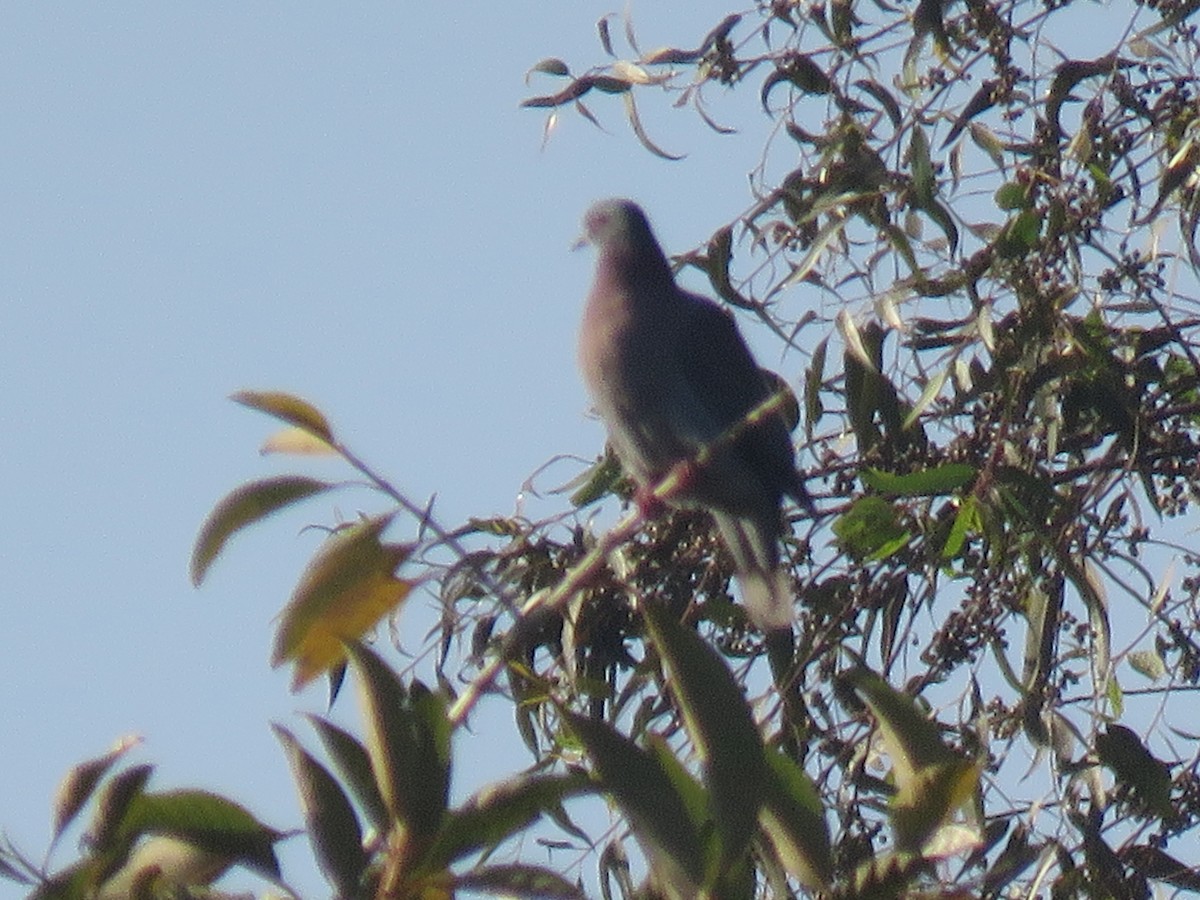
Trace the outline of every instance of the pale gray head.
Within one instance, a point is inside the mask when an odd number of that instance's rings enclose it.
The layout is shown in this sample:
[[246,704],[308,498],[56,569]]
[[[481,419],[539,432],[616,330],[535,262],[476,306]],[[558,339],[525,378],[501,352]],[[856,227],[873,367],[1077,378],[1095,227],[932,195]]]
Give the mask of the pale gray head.
[[589,209],[583,218],[585,241],[601,249],[613,245],[641,246],[647,243],[656,245],[646,216],[638,205],[628,199],[614,198],[598,202]]

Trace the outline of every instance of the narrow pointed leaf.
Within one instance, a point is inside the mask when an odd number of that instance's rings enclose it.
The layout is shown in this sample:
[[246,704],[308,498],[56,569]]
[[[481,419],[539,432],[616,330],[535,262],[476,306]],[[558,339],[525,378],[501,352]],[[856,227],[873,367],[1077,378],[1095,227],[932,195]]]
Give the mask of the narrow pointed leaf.
[[129,809],[136,799],[143,791],[153,771],[152,765],[138,765],[122,772],[109,781],[99,796],[89,834],[89,841],[97,850],[108,850],[115,847],[126,830],[125,824]]
[[677,161],[683,159],[685,155],[673,155],[661,149],[650,139],[643,126],[639,117],[632,92],[625,90],[624,98],[627,117],[635,134],[644,147],[655,155],[670,161]]
[[744,694],[724,660],[691,629],[684,627],[657,604],[647,604],[644,613],[650,635],[663,661],[671,689],[677,700],[687,729],[701,759],[707,788],[712,796],[714,822],[722,839],[723,862],[728,863],[740,858],[754,836],[768,775],[762,741]]
[[508,864],[482,867],[455,877],[455,886],[472,893],[479,892],[505,896],[518,896],[524,898],[541,898],[573,900],[587,896],[578,885],[568,881],[558,874],[543,867],[521,864]]
[[368,861],[362,842],[361,828],[352,806],[336,780],[327,769],[304,749],[290,732],[277,724],[272,728],[285,749],[297,787],[309,838],[315,852],[316,860],[324,875],[341,897],[350,897],[359,892],[359,886]]
[[878,723],[885,750],[892,761],[897,789],[903,790],[906,784],[914,783],[920,769],[960,759],[959,755],[942,741],[940,729],[917,704],[912,698],[898,692],[877,675],[864,668],[856,668],[843,676],[870,708]]
[[704,877],[705,861],[697,825],[654,756],[614,730],[610,725],[563,710],[564,718],[584,745],[593,764],[601,787],[610,794],[627,819],[655,868],[664,870],[664,874],[674,880],[699,885]]
[[199,586],[213,562],[234,533],[290,505],[334,487],[331,483],[300,476],[280,476],[248,483],[236,489],[219,502],[207,518],[197,538],[192,557],[190,571],[193,584]]
[[428,712],[414,710],[414,692],[407,691],[394,672],[371,650],[358,643],[346,647],[355,674],[367,737],[366,747],[381,797],[392,816],[404,825],[411,838],[425,842],[431,840],[440,826],[445,812],[449,787],[448,748],[442,745],[442,736],[430,725]]
[[936,184],[933,165],[930,154],[930,146],[922,128],[918,125],[913,127],[909,151],[916,205],[925,210],[933,201],[936,193]]
[[303,429],[330,444],[334,444],[335,440],[330,426],[324,415],[313,405],[293,395],[283,392],[240,391],[230,397],[240,404],[273,416],[289,424]]
[[975,477],[976,467],[962,463],[946,463],[930,469],[899,475],[872,468],[864,469],[860,474],[865,485],[889,496],[936,496],[948,494],[966,485]]
[[326,751],[366,815],[369,823],[380,834],[386,833],[390,820],[387,809],[375,780],[369,755],[365,747],[349,733],[323,718],[313,715],[307,717],[316,730]]
[[832,877],[833,865],[828,826],[817,788],[810,778],[791,758],[778,751],[768,751],[767,756],[770,772],[770,779],[764,804],[760,812],[760,822],[764,836],[773,848],[782,865],[808,890],[818,892],[828,887]]
[[53,842],[57,841],[64,831],[91,797],[96,787],[118,759],[142,740],[137,737],[128,737],[120,740],[108,753],[76,765],[65,776],[57,789],[54,803]]
[[557,809],[564,799],[594,790],[594,783],[581,771],[563,775],[512,777],[493,788],[482,790],[461,807],[448,813],[427,859],[430,866],[447,866],[474,852],[490,849],[525,829],[545,813]]

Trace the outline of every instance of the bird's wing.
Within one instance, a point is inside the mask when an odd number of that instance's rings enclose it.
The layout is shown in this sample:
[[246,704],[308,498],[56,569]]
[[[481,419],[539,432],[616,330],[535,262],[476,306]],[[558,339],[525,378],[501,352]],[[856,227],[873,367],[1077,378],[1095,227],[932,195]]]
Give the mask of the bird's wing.
[[[730,314],[714,303],[700,296],[683,293],[684,302],[681,306],[680,338],[677,347],[679,362],[685,381],[710,418],[714,431],[719,434],[736,425],[748,413],[770,396],[768,385]],[[771,416],[741,435],[733,447],[735,454],[756,473],[768,490],[795,495],[803,493],[803,485],[795,468],[794,453],[789,433],[781,416]]]

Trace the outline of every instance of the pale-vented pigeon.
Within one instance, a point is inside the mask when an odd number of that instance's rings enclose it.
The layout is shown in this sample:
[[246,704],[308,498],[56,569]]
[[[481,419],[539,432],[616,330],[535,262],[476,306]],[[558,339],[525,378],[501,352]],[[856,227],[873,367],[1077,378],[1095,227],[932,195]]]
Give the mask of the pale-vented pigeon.
[[[621,463],[645,495],[677,464],[690,460],[740,422],[772,393],[730,315],[714,302],[680,289],[640,207],[630,201],[615,199],[597,203],[584,216],[585,239],[599,251],[595,279],[586,303],[579,340],[579,358],[582,374]],[[703,468],[692,470],[672,504],[709,509],[734,560],[739,583],[752,620],[765,631],[790,626],[794,612],[788,582],[780,568],[781,502],[785,494],[811,510],[811,500],[795,467],[793,446],[782,416],[772,414],[724,445]]]

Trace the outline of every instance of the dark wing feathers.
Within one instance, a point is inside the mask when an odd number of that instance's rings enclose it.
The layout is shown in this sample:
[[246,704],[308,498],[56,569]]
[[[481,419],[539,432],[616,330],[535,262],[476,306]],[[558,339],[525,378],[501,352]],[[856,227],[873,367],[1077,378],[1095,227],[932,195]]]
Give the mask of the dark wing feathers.
[[[711,416],[719,432],[729,429],[770,396],[770,388],[729,313],[705,298],[682,292],[679,352],[686,379],[694,388],[700,402]],[[787,494],[806,506],[810,502],[794,463],[794,454],[789,433],[781,417],[773,416],[741,435],[734,445],[734,451],[763,481],[763,487],[774,494]]]

